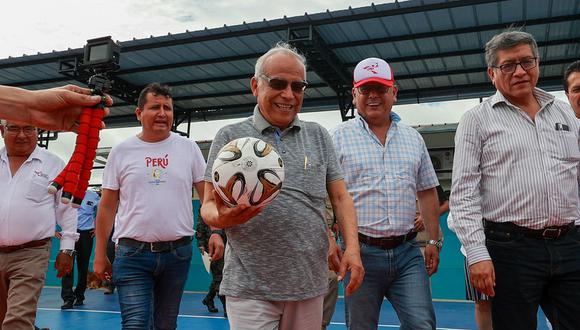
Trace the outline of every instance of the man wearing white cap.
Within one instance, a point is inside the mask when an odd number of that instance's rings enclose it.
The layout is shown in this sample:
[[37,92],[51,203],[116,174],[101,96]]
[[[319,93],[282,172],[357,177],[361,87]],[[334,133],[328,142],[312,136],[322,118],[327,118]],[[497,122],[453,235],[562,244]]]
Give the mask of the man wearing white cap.
[[[346,321],[349,329],[377,329],[381,305],[385,296],[392,304],[401,322],[401,329],[435,329],[435,316],[432,303],[428,277],[437,271],[441,243],[438,239],[438,199],[436,189],[438,181],[423,139],[416,130],[400,122],[400,116],[390,111],[396,100],[397,90],[391,68],[383,59],[367,58],[359,63],[354,70],[353,102],[357,109],[357,115],[354,119],[339,125],[331,133],[340,163],[344,171],[348,190],[353,197],[358,217],[358,227],[361,255],[366,274],[360,289],[346,298]],[[429,237],[424,260],[415,239],[416,233],[413,229],[416,197],[418,199]]]

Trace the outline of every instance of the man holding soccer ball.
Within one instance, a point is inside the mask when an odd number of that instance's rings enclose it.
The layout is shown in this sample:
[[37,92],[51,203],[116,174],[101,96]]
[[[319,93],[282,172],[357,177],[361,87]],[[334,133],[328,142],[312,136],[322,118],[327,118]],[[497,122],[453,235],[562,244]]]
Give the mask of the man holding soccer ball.
[[[217,134],[211,146],[205,177],[205,193],[201,214],[209,225],[226,229],[228,240],[223,278],[219,293],[227,296],[227,309],[231,329],[274,329],[319,330],[322,319],[323,299],[328,287],[327,278],[328,261],[342,279],[350,271],[350,282],[345,293],[349,295],[358,289],[364,275],[358,246],[356,217],[353,201],[347,191],[329,134],[318,124],[299,120],[297,115],[300,111],[307,82],[304,57],[285,44],[279,44],[258,59],[251,82],[252,91],[258,100],[253,115],[245,121],[224,127]],[[220,149],[232,140],[244,137],[258,138],[273,146],[283,160],[285,176],[279,195],[266,206],[238,205],[230,208],[223,202],[212,185],[212,166]],[[344,238],[346,250],[341,254],[333,241],[329,241],[324,218],[326,194],[329,195]]]

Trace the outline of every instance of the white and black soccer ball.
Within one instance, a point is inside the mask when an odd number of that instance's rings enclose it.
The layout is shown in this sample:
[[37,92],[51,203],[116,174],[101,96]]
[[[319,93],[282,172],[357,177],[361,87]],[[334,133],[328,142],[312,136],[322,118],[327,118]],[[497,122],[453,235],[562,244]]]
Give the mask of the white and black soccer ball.
[[212,167],[212,181],[215,189],[226,204],[230,206],[242,205],[261,206],[270,203],[280,192],[284,178],[284,165],[282,159],[271,145],[259,139],[251,137],[246,137],[233,140],[224,146],[218,153]]

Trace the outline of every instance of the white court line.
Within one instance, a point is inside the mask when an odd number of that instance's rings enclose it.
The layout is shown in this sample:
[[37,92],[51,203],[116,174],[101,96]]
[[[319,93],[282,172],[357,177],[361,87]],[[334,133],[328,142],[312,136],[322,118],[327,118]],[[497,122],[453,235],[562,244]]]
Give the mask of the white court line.
[[[113,311],[93,310],[81,309],[83,310],[77,309],[71,309],[63,311],[65,312],[70,312],[93,313],[116,314],[120,314],[120,311]],[[224,317],[214,316],[187,315],[180,314],[178,317],[187,318],[213,319],[225,319]],[[395,325],[379,324],[378,327],[381,328],[399,328],[401,325]],[[51,311],[56,311],[63,312],[61,309],[59,308],[38,308],[38,310]],[[435,328],[438,330],[468,330],[470,329],[454,328]],[[332,322],[329,324],[336,325],[347,325],[343,322]]]

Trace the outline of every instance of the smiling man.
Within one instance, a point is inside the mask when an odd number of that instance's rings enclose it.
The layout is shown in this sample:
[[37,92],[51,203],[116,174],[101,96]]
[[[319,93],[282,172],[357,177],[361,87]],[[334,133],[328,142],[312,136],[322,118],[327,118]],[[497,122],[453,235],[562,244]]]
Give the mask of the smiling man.
[[[330,137],[325,129],[316,123],[300,121],[298,117],[307,85],[305,59],[287,44],[279,44],[258,59],[250,85],[257,102],[253,116],[240,123],[224,127],[217,134],[211,146],[205,178],[206,193],[202,209],[202,217],[208,224],[226,229],[228,245],[220,291],[226,298],[230,329],[321,330],[323,299],[328,288],[327,273],[329,244],[337,245],[327,235],[325,219],[325,197],[329,195],[345,240],[346,248],[339,266],[337,251],[333,249],[330,257],[333,267],[344,278],[346,271],[351,271],[351,283],[346,289],[347,296],[357,290],[364,273],[361,264],[356,233],[356,218],[352,199],[346,189],[342,172],[337,161]],[[285,163],[285,180],[279,195],[267,207],[245,206],[227,207],[217,195],[211,182],[211,169],[217,153],[224,145],[234,139],[248,136],[259,138],[272,145]]]
[[577,329],[580,310],[580,236],[574,224],[580,217],[578,191],[580,176],[579,123],[567,104],[537,87],[540,59],[537,45],[531,34],[518,31],[508,31],[495,36],[486,45],[487,73],[497,90],[495,94],[463,115],[456,132],[451,201],[451,211],[457,234],[466,251],[471,281],[476,289],[485,294],[493,297],[492,310],[493,330],[535,329],[538,305],[542,308],[555,329]]
[[55,267],[58,271],[57,277],[61,277],[71,271],[75,242],[78,238],[77,229],[77,214],[76,210],[60,202],[60,192],[56,195],[48,194],[47,189],[49,182],[66,166],[60,158],[37,146],[38,132],[36,128],[22,122],[10,121],[0,121],[0,131],[6,147],[0,148],[0,329],[33,329],[36,316],[36,307],[44,283],[51,250],[51,240],[57,224],[61,227],[60,252],[56,258]]
[[[435,329],[435,316],[430,293],[429,276],[437,271],[441,243],[438,239],[439,228],[438,219],[439,204],[436,189],[438,181],[425,144],[420,134],[414,129],[400,122],[400,117],[391,111],[398,92],[391,67],[386,61],[378,58],[367,58],[357,64],[354,71],[353,102],[357,109],[357,115],[354,119],[339,125],[331,132],[339,162],[345,173],[345,179],[349,193],[353,196],[358,217],[358,235],[361,246],[361,255],[366,274],[360,289],[356,293],[345,299],[346,319],[349,330],[366,329],[377,329],[381,306],[385,297],[393,304],[401,323],[401,329]],[[414,228],[416,209],[415,200],[418,200],[429,238],[425,251],[425,260],[415,239],[417,234]]]

